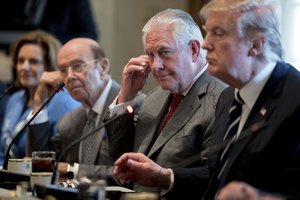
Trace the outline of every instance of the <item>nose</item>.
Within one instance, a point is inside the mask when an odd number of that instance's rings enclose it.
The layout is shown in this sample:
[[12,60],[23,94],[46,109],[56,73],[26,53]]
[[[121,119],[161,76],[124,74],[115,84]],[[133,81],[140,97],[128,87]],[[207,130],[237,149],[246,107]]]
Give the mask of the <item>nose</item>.
[[73,73],[75,72],[73,72],[71,67],[68,67],[67,73],[65,78],[67,82],[68,81],[75,80],[76,78],[75,74]]
[[27,59],[21,64],[22,63],[19,64],[23,70],[29,70],[30,68],[30,64],[28,60]]
[[152,66],[153,70],[157,71],[159,70],[163,70],[164,68],[163,62],[161,58],[157,55],[156,56],[155,55],[153,59]]
[[209,35],[206,35],[203,42],[202,47],[204,49],[208,51],[212,50],[213,48],[211,41],[210,43],[210,39]]

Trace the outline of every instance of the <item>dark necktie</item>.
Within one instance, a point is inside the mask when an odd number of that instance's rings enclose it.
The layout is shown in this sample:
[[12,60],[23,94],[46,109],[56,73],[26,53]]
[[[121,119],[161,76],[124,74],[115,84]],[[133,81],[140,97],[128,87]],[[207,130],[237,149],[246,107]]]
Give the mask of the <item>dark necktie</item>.
[[169,109],[168,113],[159,131],[159,133],[161,132],[171,118],[175,111],[178,106],[184,97],[182,94],[177,94],[179,95],[174,95],[171,103]]
[[230,141],[226,147],[223,151],[220,158],[220,171],[218,177],[218,181],[221,178],[223,171],[227,164],[230,152],[233,146],[233,141],[236,136],[238,129],[242,111],[242,104],[244,103],[239,94],[240,93],[237,93],[237,97],[235,98],[231,107],[229,111],[229,125],[225,135],[223,138],[223,141]]
[[[91,162],[92,152],[94,144],[94,133],[83,140],[82,145],[81,162],[85,164],[92,164]],[[88,114],[87,119],[83,132],[82,136],[84,136],[88,134],[94,130],[95,128],[95,122],[97,115],[97,113],[92,110],[90,110]]]

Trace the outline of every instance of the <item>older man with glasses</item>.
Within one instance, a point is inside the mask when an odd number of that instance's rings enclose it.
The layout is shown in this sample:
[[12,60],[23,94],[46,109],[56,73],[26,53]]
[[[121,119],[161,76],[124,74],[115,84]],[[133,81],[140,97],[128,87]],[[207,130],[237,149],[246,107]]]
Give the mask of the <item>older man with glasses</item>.
[[[32,123],[29,128],[27,151],[29,153],[34,150],[54,150],[60,153],[67,145],[93,131],[103,123],[104,113],[107,112],[109,105],[117,95],[119,90],[119,84],[111,79],[109,72],[110,65],[104,51],[96,41],[86,38],[77,38],[71,40],[64,45],[59,52],[57,58],[59,71],[48,73],[44,73],[39,84],[34,100],[34,111],[38,110],[48,97],[52,90],[56,88],[62,81],[73,98],[81,102],[82,106],[62,118],[57,127],[58,133],[49,141],[44,141],[47,134],[49,134],[49,121],[39,119],[44,119],[44,113],[40,114],[33,125]],[[64,152],[63,159],[58,166],[59,173],[65,173],[68,171],[72,171],[76,174],[78,170],[87,171],[91,171],[96,174],[99,173],[107,173],[106,168],[101,165],[112,166],[114,162],[114,158],[109,155],[108,148],[108,143],[105,129],[103,128],[92,135],[83,140],[68,150]]]

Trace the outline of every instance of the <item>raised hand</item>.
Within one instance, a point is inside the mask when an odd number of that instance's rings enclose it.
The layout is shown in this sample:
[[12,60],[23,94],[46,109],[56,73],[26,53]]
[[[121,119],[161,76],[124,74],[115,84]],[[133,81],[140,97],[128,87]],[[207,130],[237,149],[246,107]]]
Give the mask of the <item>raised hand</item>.
[[121,84],[121,88],[119,94],[118,103],[121,103],[129,101],[135,98],[135,97],[139,91],[143,88],[147,81],[150,73],[151,73],[151,70],[149,64],[149,59],[147,55],[143,55],[135,58],[131,58],[124,68],[122,73]]
[[50,72],[44,72],[42,75],[40,80],[36,91],[34,95],[34,106],[33,113],[37,111],[40,107],[47,99],[58,87],[61,82],[62,82],[61,75],[59,71],[54,71]]

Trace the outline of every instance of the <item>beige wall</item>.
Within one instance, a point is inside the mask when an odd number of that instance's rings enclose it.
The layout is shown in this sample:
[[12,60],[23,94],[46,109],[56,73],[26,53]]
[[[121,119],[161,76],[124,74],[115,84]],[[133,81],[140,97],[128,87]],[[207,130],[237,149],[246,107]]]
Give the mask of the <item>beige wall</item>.
[[[104,48],[111,62],[111,73],[113,78],[119,82],[123,67],[131,57],[136,57],[144,53],[141,38],[141,30],[143,26],[149,18],[159,11],[168,8],[179,8],[185,10],[187,9],[187,0],[90,0],[94,14],[95,19],[100,32],[101,32],[101,37],[100,42]],[[147,92],[155,86],[156,86],[156,82],[151,78],[150,80],[144,89],[144,92]]]

